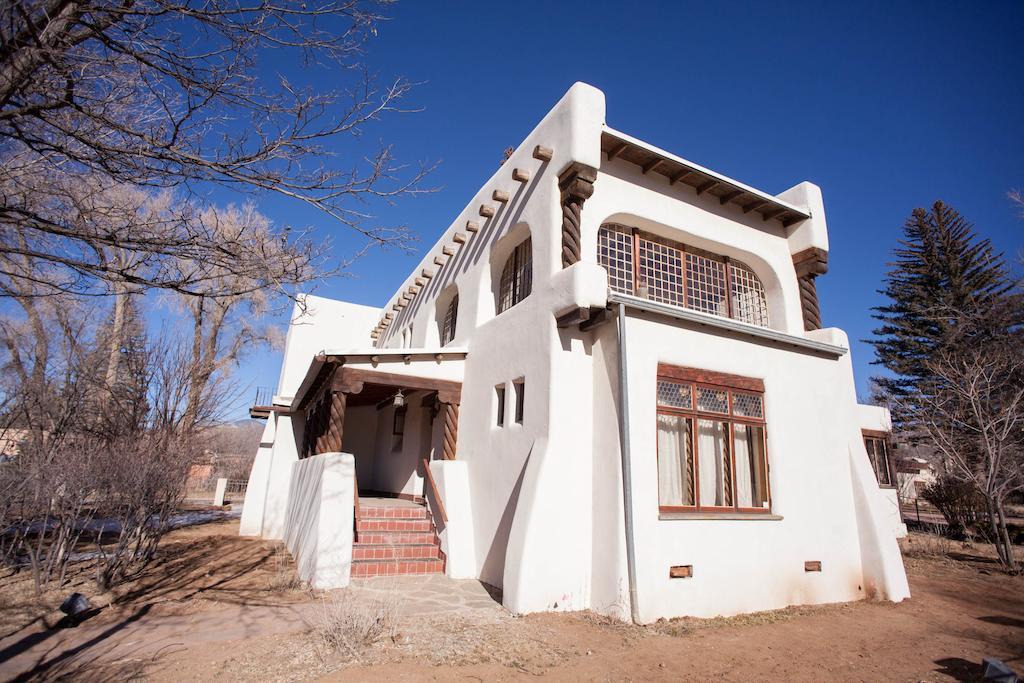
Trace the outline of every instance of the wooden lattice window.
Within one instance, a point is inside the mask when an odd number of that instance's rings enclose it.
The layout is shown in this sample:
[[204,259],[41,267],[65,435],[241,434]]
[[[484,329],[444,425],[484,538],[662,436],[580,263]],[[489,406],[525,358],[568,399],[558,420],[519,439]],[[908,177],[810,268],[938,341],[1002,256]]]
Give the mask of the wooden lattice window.
[[532,289],[532,248],[531,239],[527,238],[524,242],[518,245],[508,257],[501,274],[497,311],[499,314],[515,305],[527,297]]
[[440,332],[440,345],[443,346],[454,340],[456,331],[459,299],[458,293],[455,295],[447,306],[445,314],[442,320]]
[[770,511],[766,430],[763,385],[759,380],[659,364],[657,387],[657,443],[659,508],[664,511],[696,511],[765,513]]
[[864,444],[879,485],[885,487],[894,486],[890,463],[888,435],[883,432],[878,432],[863,430],[863,436]]
[[614,292],[629,294],[714,315],[732,318],[763,327],[770,326],[765,289],[757,275],[746,264],[618,224],[605,224],[598,231],[598,263],[608,271],[609,287]]

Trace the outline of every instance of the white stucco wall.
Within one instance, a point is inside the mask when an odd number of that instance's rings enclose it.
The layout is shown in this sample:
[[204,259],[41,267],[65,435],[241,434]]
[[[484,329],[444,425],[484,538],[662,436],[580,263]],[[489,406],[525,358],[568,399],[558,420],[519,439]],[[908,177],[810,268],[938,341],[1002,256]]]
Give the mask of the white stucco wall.
[[350,453],[327,453],[303,459],[293,464],[284,524],[284,540],[295,561],[299,577],[316,589],[344,588],[349,583],[352,560],[354,500],[354,459]]
[[380,309],[311,295],[299,295],[306,309],[299,303],[294,306],[285,344],[284,357],[275,395],[291,399],[305,376],[314,355],[326,349],[343,350],[366,348],[369,344],[369,334],[380,315]]
[[472,579],[478,576],[474,542],[474,517],[471,503],[468,464],[466,461],[450,461],[438,460],[430,463],[430,468],[448,519],[447,524],[435,516],[442,550],[446,556],[446,573],[449,577],[457,579]]
[[[441,309],[459,292],[459,323],[451,347],[466,348],[465,361],[380,366],[385,371],[416,373],[463,382],[456,463],[433,464],[449,514],[449,529],[441,530],[450,566],[503,589],[505,605],[515,611],[594,609],[621,617],[629,615],[619,454],[616,331],[614,321],[589,331],[556,328],[555,316],[574,306],[603,307],[607,300],[606,278],[596,259],[597,230],[606,221],[620,222],[745,262],[756,272],[766,288],[772,329],[793,336],[849,346],[841,330],[804,334],[793,254],[810,247],[828,250],[828,235],[820,189],[802,182],[778,196],[810,212],[811,218],[790,229],[668,182],[622,160],[606,162],[599,148],[606,107],[601,91],[576,83],[476,194],[383,308],[394,320],[377,344],[386,349],[436,346]],[[712,616],[805,603],[841,601],[876,595],[898,600],[908,595],[901,560],[862,444],[849,354],[839,359],[738,333],[632,313],[628,320],[634,506],[641,620],[682,615]],[[655,374],[658,361],[764,379],[774,519],[663,519],[658,515],[655,448]],[[561,210],[556,176],[573,161],[599,168],[594,194],[583,208],[581,263],[561,268]],[[533,293],[512,308],[497,315],[495,301],[501,269],[509,253],[528,236],[532,239]],[[403,476],[402,467],[389,467],[383,455],[392,420],[385,407],[376,420],[371,480],[402,490],[422,490],[422,479]],[[470,219],[481,227],[441,268],[433,260]],[[424,269],[434,273],[409,304],[396,311],[394,304]],[[281,383],[301,381],[316,343],[287,351],[302,370]],[[406,424],[423,436],[415,451],[436,450],[438,426]],[[514,421],[512,381],[525,382],[525,414],[521,424]],[[497,426],[495,386],[506,388],[505,425]],[[693,579],[669,580],[668,567],[694,564]],[[537,144],[554,150],[549,163],[531,156]],[[482,203],[496,208],[495,217],[483,219],[477,211]],[[822,561],[822,573],[804,572],[806,560]],[[511,179],[515,168],[531,173],[526,184]],[[490,198],[495,189],[510,193],[507,205]]]

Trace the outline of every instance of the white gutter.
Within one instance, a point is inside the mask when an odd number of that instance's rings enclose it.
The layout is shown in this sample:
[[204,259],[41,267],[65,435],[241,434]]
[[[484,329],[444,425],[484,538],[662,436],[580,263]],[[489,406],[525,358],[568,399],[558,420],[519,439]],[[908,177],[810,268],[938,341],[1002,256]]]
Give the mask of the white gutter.
[[848,352],[847,348],[731,319],[691,310],[638,297],[615,292],[610,292],[608,299],[609,303],[615,304],[619,303],[636,310],[663,315],[677,319],[794,347],[801,350],[811,351],[836,358],[843,356]]

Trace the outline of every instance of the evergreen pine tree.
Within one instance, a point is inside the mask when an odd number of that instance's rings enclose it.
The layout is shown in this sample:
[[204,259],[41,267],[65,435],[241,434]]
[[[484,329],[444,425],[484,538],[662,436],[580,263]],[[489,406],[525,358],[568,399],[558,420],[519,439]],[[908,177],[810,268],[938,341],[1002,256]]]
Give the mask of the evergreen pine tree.
[[[937,200],[930,210],[916,208],[904,227],[904,238],[900,240],[883,289],[878,291],[891,301],[874,309],[873,317],[882,323],[874,332],[875,339],[868,341],[875,347],[876,358],[873,362],[887,368],[892,375],[873,378],[883,393],[897,399],[906,398],[928,381],[930,374],[925,363],[939,351],[952,345],[971,341],[957,325],[962,313],[974,313],[1003,304],[1013,287],[1002,254],[994,252],[990,240],[977,238],[972,225],[953,208]],[[897,426],[907,426],[897,409],[893,416]]]

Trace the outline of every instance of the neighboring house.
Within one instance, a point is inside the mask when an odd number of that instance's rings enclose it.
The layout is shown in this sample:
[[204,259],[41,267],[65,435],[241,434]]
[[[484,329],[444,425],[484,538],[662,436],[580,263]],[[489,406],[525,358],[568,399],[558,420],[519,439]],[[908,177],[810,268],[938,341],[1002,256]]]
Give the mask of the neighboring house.
[[303,576],[318,586],[345,586],[351,576],[443,570],[453,577],[475,578],[501,588],[505,606],[516,612],[589,609],[642,622],[683,615],[710,616],[873,597],[899,601],[909,596],[888,490],[880,487],[860,430],[888,421],[883,409],[857,406],[848,339],[840,329],[822,329],[814,278],[827,270],[828,238],[821,192],[808,182],[771,196],[608,127],[603,93],[577,83],[487,181],[382,309],[307,296],[305,316],[297,308],[275,397],[253,412],[270,418],[251,472],[241,533],[287,540]]

